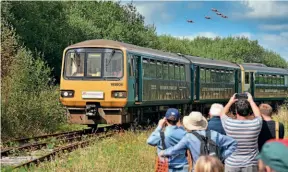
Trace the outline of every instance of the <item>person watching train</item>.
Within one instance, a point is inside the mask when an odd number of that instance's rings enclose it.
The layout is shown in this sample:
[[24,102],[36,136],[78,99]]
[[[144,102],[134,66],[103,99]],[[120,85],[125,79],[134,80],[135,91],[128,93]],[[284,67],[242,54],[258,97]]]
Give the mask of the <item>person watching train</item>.
[[279,122],[274,122],[276,121],[272,120],[272,114],[273,110],[271,106],[268,104],[261,104],[259,107],[263,120],[261,132],[260,132],[258,140],[258,145],[259,151],[261,151],[262,147],[267,140],[273,139],[277,137],[276,134],[278,134],[278,138],[283,139],[284,135],[284,126],[283,124]]
[[226,135],[225,130],[224,130],[221,122],[220,115],[222,112],[224,107],[223,106],[223,105],[217,103],[213,103],[215,104],[212,104],[209,112],[210,117],[211,117],[209,121],[208,122],[208,130],[213,130],[224,135]]
[[[164,140],[165,147],[168,148],[175,145],[183,138],[186,133],[185,129],[181,126],[180,125],[180,115],[178,110],[173,108],[169,108],[166,113],[164,118],[160,120],[157,127],[152,133],[147,140],[147,143],[152,146],[157,146],[157,150],[158,154],[162,149],[163,151],[162,140]],[[186,155],[186,151],[185,150],[177,152],[178,153],[173,156],[168,157],[169,168],[169,172],[182,172],[180,171],[187,172],[189,168],[189,167]],[[162,139],[160,133],[164,127],[166,128],[162,134]]]
[[[262,124],[262,119],[260,111],[258,107],[254,101],[250,93],[245,93],[243,97],[236,98],[236,94],[234,94],[224,108],[221,117],[222,124],[227,136],[229,136],[237,140],[238,144],[236,151],[230,156],[226,159],[225,164],[225,172],[253,172],[258,171],[258,166],[256,157],[259,153],[258,148],[258,137],[261,130]],[[227,116],[230,108],[235,102],[236,110],[236,119],[233,119]],[[251,119],[251,107],[254,114],[254,119]]]
[[[180,151],[184,151],[188,149],[191,153],[193,164],[195,164],[201,155],[211,155],[215,156],[223,161],[228,157],[235,151],[237,146],[237,142],[232,138],[212,130],[207,130],[208,123],[205,117],[200,112],[192,111],[188,116],[184,116],[183,120],[183,124],[185,128],[188,132],[178,144],[160,152],[160,156],[172,156],[176,154]],[[192,171],[194,171],[196,167],[192,166]],[[209,150],[205,149],[208,145]]]

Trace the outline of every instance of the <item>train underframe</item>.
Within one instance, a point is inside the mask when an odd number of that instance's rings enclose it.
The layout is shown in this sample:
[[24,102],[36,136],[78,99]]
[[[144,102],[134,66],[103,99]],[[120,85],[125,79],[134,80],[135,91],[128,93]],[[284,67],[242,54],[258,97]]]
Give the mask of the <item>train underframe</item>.
[[[184,104],[178,105],[156,106],[149,106],[117,108],[104,108],[99,106],[101,105],[94,103],[96,104],[87,104],[86,107],[77,108],[73,107],[67,107],[67,116],[70,123],[86,125],[93,128],[97,128],[97,124],[120,124],[129,123],[135,125],[149,125],[154,123],[157,124],[158,120],[164,116],[167,109],[170,108],[175,108],[179,109],[182,117],[189,114],[192,111],[200,111],[205,117],[209,117],[209,110],[211,103]],[[257,101],[258,106],[261,103],[268,103],[272,106],[274,110],[277,110],[278,108],[284,101],[269,101],[271,102],[263,101]],[[235,115],[235,109],[233,106],[230,111]],[[226,104],[222,102],[223,106]]]

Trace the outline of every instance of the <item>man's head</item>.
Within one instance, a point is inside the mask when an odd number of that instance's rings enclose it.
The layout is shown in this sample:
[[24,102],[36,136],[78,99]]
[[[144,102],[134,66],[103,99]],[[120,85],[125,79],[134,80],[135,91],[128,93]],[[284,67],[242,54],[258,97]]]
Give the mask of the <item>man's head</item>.
[[250,115],[251,113],[251,107],[249,102],[245,99],[240,99],[235,103],[236,107],[236,113],[241,116],[245,117]]
[[280,140],[275,140],[269,141],[264,144],[260,154],[257,156],[259,169],[259,172],[277,172],[288,171],[288,161],[287,157],[288,151],[288,139],[284,139]]
[[220,116],[222,112],[224,107],[223,106],[223,105],[215,103],[213,104],[212,105],[210,109],[209,114],[211,116]]
[[272,115],[273,110],[271,106],[268,104],[261,104],[259,107],[261,114],[266,116],[271,117]]
[[174,108],[169,108],[166,113],[165,116],[168,123],[172,125],[176,125],[180,118],[180,115],[178,110]]

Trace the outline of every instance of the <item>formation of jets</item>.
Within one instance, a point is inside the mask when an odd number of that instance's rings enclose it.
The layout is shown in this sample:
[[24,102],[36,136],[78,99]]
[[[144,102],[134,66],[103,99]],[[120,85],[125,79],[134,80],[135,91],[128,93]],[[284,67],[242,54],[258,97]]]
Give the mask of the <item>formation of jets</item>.
[[[211,11],[215,12],[215,14],[222,17],[223,18],[228,18],[228,16],[224,15],[221,13],[219,12],[221,11],[216,10],[218,9],[212,8]],[[212,19],[210,16],[205,16],[205,19],[209,20]],[[189,19],[186,21],[189,23],[194,23],[194,21]]]

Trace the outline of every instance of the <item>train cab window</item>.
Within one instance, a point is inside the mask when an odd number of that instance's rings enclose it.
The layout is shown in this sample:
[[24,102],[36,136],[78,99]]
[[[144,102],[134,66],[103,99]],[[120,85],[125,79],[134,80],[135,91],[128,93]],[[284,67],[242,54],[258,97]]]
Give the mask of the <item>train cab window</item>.
[[147,60],[145,59],[143,59],[143,65],[142,63],[143,73],[143,77],[149,77],[149,64]]
[[180,68],[180,76],[182,81],[185,81],[186,80],[185,73],[185,69],[183,65],[181,65]]
[[169,77],[168,70],[168,64],[167,63],[163,63],[163,79],[167,80],[169,79],[168,75]]
[[245,72],[245,84],[249,84],[250,82],[250,81],[249,78],[250,80],[249,73],[249,72]]
[[[88,76],[99,77],[101,76],[101,54],[99,53],[88,53],[87,58],[87,74]],[[116,66],[111,66],[114,67]]]
[[206,83],[210,83],[211,81],[211,74],[210,69],[206,69]]
[[169,80],[174,80],[175,79],[174,70],[174,64],[170,63],[169,66]]
[[149,67],[149,77],[152,78],[156,78],[156,62],[154,60],[150,60]]
[[[72,52],[68,53],[65,65],[65,76],[71,77],[83,77],[84,75],[84,61],[85,53],[77,53]],[[100,64],[101,66],[101,63]]]
[[162,67],[162,63],[158,61],[157,64],[157,71],[156,75],[157,73],[157,78],[160,79],[162,79],[162,75],[163,71]]
[[[108,52],[105,53],[104,58],[104,67],[103,72],[104,70],[104,77],[117,77],[119,78],[123,76],[123,55],[121,51],[117,50],[116,51]],[[97,65],[95,64],[94,64],[92,65]]]
[[175,80],[180,80],[180,70],[179,72],[180,69],[178,65],[175,65]]

